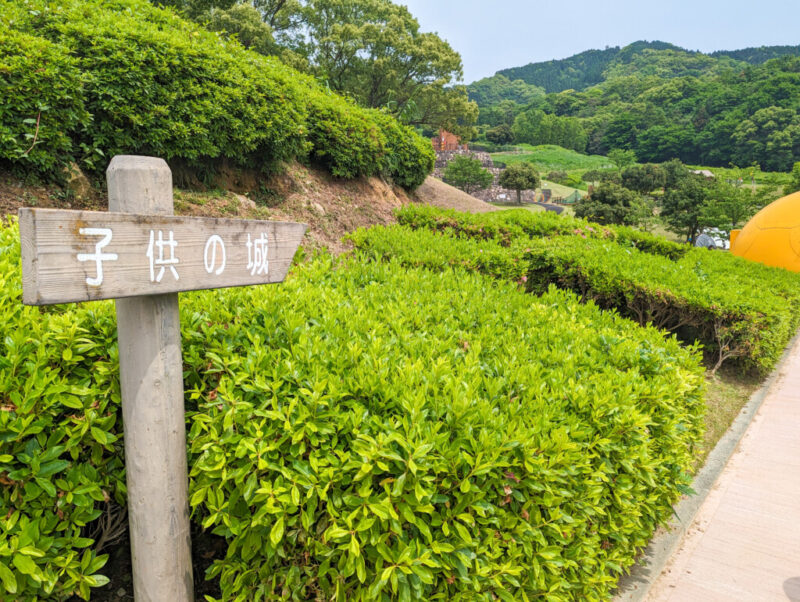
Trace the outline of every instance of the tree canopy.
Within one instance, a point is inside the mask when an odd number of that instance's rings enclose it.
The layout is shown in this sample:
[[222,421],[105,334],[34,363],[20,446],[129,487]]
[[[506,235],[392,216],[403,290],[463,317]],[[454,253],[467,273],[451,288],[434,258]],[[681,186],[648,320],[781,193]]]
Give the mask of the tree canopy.
[[521,205],[521,192],[524,190],[531,190],[537,188],[540,183],[540,177],[538,172],[532,164],[527,162],[519,162],[510,165],[500,173],[498,181],[499,185],[507,189],[516,191],[517,195],[517,202]]
[[636,223],[638,216],[636,212],[642,210],[637,203],[639,196],[633,191],[613,183],[607,182],[601,184],[591,195],[580,200],[575,206],[575,216],[602,224],[612,224],[631,225]]
[[444,181],[460,189],[469,194],[477,190],[486,188],[491,184],[494,178],[493,174],[487,169],[483,167],[481,161],[475,158],[462,155],[458,155],[449,162],[446,167],[444,173]]
[[477,105],[469,100],[465,86],[457,84],[463,77],[461,56],[437,34],[422,32],[418,22],[406,7],[387,0],[251,0],[241,3],[230,0],[164,0],[216,31],[237,36],[243,45],[264,54],[274,54],[295,67],[309,72],[335,91],[351,97],[364,107],[385,109],[407,124],[435,129],[444,128],[468,140],[473,134],[472,126],[478,117]]

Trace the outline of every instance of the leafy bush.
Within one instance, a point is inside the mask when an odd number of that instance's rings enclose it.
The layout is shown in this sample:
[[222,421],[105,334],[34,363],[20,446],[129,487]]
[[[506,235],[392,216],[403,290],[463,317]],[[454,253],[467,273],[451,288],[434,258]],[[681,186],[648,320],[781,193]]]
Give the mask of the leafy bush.
[[559,183],[565,183],[570,175],[566,171],[560,170],[555,170],[549,172],[545,178],[549,181]]
[[448,162],[445,168],[444,175],[444,181],[468,193],[487,188],[494,180],[494,175],[487,169],[483,167],[480,160],[470,156],[462,155],[458,155]]
[[199,411],[191,416],[192,498],[195,519],[231,541],[226,558],[212,566],[226,600],[269,598],[361,600],[420,599],[516,600],[545,595],[554,600],[604,598],[679,495],[700,431],[702,372],[693,354],[653,329],[643,329],[554,289],[538,300],[464,270],[429,271],[401,269],[397,262],[365,264],[356,258],[338,272],[317,264],[305,276],[274,289],[237,289],[204,299],[203,307],[220,309],[196,315],[185,327],[191,363],[219,376],[186,392],[199,400]]
[[526,257],[530,265],[527,282],[530,290],[541,291],[553,284],[572,290],[604,307],[614,308],[642,324],[652,324],[675,332],[685,340],[699,340],[713,357],[711,364],[715,371],[725,360],[736,358],[745,366],[766,373],[773,367],[800,323],[800,316],[794,307],[800,299],[800,278],[790,273],[774,273],[772,280],[781,280],[792,296],[782,297],[778,292],[753,282],[747,277],[753,272],[740,262],[728,262],[727,269],[719,269],[717,256],[699,259],[693,254],[674,262],[666,258],[623,247],[613,242],[573,237],[558,237],[548,240],[532,241]]
[[4,319],[0,323],[0,598],[17,600],[62,599],[75,592],[87,600],[90,587],[102,585],[108,580],[97,573],[108,558],[93,551],[92,523],[110,509],[108,502],[125,503],[125,494],[117,370],[118,365],[113,307],[109,303],[54,307],[46,311],[22,306],[18,230],[0,225],[0,309]]
[[585,220],[548,212],[533,213],[526,210],[513,210],[480,214],[470,214],[423,205],[407,205],[396,212],[399,223],[415,228],[424,228],[442,232],[449,231],[460,235],[482,239],[496,238],[506,244],[514,238],[573,234],[581,236],[615,240],[620,244],[636,248],[644,252],[660,255],[676,260],[692,250],[692,246],[675,243],[664,238],[629,227],[594,224]]
[[19,164],[41,172],[54,171],[59,163],[59,156],[71,156],[73,148],[71,136],[90,119],[83,103],[81,75],[76,62],[64,48],[41,38],[12,30],[0,23],[0,86],[0,96],[4,100],[0,105],[0,161]]
[[522,259],[526,248],[525,240],[516,240],[512,243],[504,244],[493,239],[479,240],[468,238],[455,238],[448,236],[437,236],[425,230],[414,230],[406,226],[390,226],[375,228],[361,228],[346,237],[357,247],[375,259],[390,260],[396,258],[405,266],[422,267],[436,270],[459,267],[495,278],[521,283],[525,283],[528,267]]
[[[0,53],[0,87],[20,87],[24,93],[11,94],[9,108],[0,109],[0,158],[19,163],[20,132],[31,133],[30,121],[45,104],[43,138],[24,161],[44,175],[74,157],[87,167],[99,170],[113,154],[151,154],[197,167],[214,166],[214,161],[228,161],[236,165],[268,170],[281,161],[310,156],[329,168],[334,175],[350,178],[384,172],[385,156],[396,151],[403,159],[387,174],[408,188],[425,178],[432,150],[424,148],[421,137],[387,117],[376,120],[376,114],[322,89],[312,78],[302,75],[272,58],[264,57],[141,0],[67,0],[56,5],[43,0],[29,0],[25,3],[0,0],[0,27],[15,34]],[[29,94],[43,89],[42,99]],[[31,65],[47,64],[41,72]]]
[[513,239],[585,232],[590,235],[613,236],[613,231],[585,221],[557,215],[553,212],[541,212],[535,213],[525,210],[512,210],[479,214],[470,214],[423,205],[407,205],[395,212],[399,223],[414,229],[426,229],[485,240],[494,239],[506,247]]
[[[386,257],[396,256],[413,265],[436,267],[458,264],[501,278],[527,281],[536,291],[546,290],[551,283],[568,289],[607,308],[614,308],[642,324],[651,323],[677,333],[683,340],[703,342],[711,366],[717,368],[722,361],[736,359],[740,364],[764,373],[773,368],[800,321],[800,275],[783,270],[764,266],[724,253],[713,253],[678,244],[626,227],[599,225],[553,214],[511,211],[482,214],[466,214],[408,205],[398,212],[398,221],[415,229],[425,229],[449,235],[444,241],[432,236],[418,238],[414,245],[436,250],[428,254],[402,245],[402,236],[390,237],[377,229],[357,234],[357,247],[374,250]],[[477,242],[496,242],[489,255],[490,263],[473,256],[481,252],[480,245],[449,244],[450,237],[472,238]],[[515,265],[513,272],[493,266]],[[521,262],[528,264],[529,272],[522,274]],[[520,253],[520,248],[530,251],[526,260]]]
[[364,112],[354,112],[350,104],[340,97],[330,92],[321,92],[310,97],[310,136],[313,146],[312,157],[325,166],[334,176],[352,178],[362,175],[373,175],[379,172],[386,152],[386,140],[377,126]]
[[379,110],[370,110],[371,117],[381,126],[387,142],[387,151],[383,157],[381,170],[384,176],[388,176],[398,185],[408,190],[413,190],[423,183],[426,177],[433,171],[436,158],[436,154],[429,140],[416,134],[413,129],[407,126],[403,126],[391,116]]
[[[554,289],[537,299],[517,292],[516,287],[461,270],[437,273],[354,257],[334,270],[329,259],[316,260],[279,287],[255,287],[182,294],[181,312],[189,433],[190,499],[194,520],[229,540],[227,556],[213,565],[208,576],[219,580],[225,600],[268,598],[364,600],[417,599],[522,599],[545,595],[554,600],[605,597],[679,496],[701,434],[703,376],[696,355],[654,329],[645,329]],[[61,598],[105,582],[96,572],[106,560],[89,549],[95,543],[84,527],[102,512],[107,496],[125,503],[113,304],[106,302],[39,309],[20,306],[18,230],[0,228],[0,305],[5,319],[0,327],[0,525],[0,581],[18,599]]]
[[616,241],[621,244],[634,247],[643,252],[663,256],[673,260],[679,259],[691,251],[692,247],[688,245],[676,243],[661,237],[629,227],[623,226],[616,226],[612,229],[616,234]]

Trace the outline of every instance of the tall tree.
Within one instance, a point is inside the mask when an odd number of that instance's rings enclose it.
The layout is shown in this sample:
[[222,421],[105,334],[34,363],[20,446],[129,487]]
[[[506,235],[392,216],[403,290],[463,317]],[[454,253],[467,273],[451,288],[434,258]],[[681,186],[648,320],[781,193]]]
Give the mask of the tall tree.
[[623,170],[636,162],[636,156],[634,152],[630,150],[621,149],[615,148],[608,152],[608,159],[616,166],[619,171]]
[[486,137],[489,141],[499,145],[506,145],[514,142],[514,135],[511,127],[505,124],[502,124],[490,129],[486,133]]
[[621,180],[624,187],[642,194],[648,194],[654,190],[662,188],[665,183],[665,174],[660,166],[652,164],[646,164],[642,165],[633,165],[624,169],[621,174]]
[[674,187],[670,188],[663,197],[661,212],[661,216],[666,222],[669,228],[676,233],[685,237],[688,242],[694,242],[703,222],[702,217],[705,205],[713,196],[713,183],[700,176],[693,174],[679,180]]
[[477,118],[477,105],[469,101],[465,87],[450,85],[462,79],[461,56],[436,34],[420,32],[419,24],[406,7],[387,0],[308,0],[303,11],[303,35],[298,45],[307,57],[314,73],[336,91],[350,95],[362,105],[375,108],[385,107],[409,124],[446,128],[465,137],[471,133],[468,129]]
[[[468,140],[473,136],[478,114],[478,106],[469,100],[466,87],[458,84],[463,75],[460,55],[436,34],[422,32],[417,21],[406,7],[387,0],[214,0],[160,0],[216,30],[238,36],[242,43],[259,52],[276,55],[293,67],[310,72],[337,92],[351,97],[364,107],[386,109],[407,124],[435,129],[444,128]],[[251,7],[260,15],[263,27],[255,27]]]
[[728,232],[741,226],[763,205],[762,197],[754,194],[749,188],[733,186],[724,182],[716,182],[711,191],[700,213],[700,221],[702,225],[715,227]]

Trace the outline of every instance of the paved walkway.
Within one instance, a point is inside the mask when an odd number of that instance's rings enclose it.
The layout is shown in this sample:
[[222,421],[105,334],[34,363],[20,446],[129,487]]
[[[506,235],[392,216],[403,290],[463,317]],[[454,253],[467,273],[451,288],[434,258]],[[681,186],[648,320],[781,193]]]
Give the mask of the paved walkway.
[[767,394],[754,420],[696,516],[674,555],[654,584],[646,600],[653,602],[747,602],[800,601],[800,342],[791,352],[777,380]]

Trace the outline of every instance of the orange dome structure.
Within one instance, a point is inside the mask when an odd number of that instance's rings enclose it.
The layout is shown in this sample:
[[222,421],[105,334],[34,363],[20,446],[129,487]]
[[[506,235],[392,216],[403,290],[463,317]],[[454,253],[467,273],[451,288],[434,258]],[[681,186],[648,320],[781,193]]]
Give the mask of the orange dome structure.
[[737,233],[731,232],[731,252],[746,259],[772,266],[800,272],[800,191],[775,201],[761,210]]

